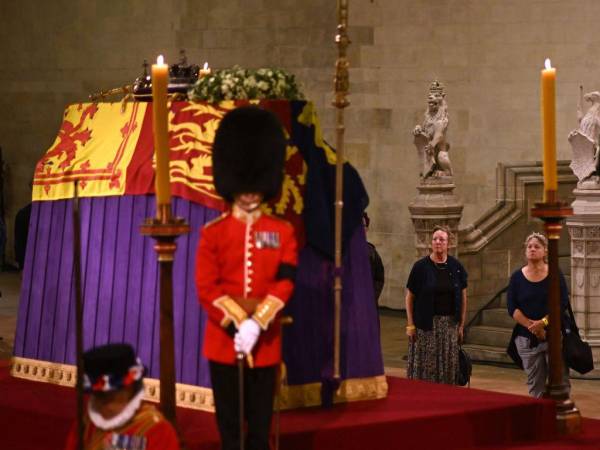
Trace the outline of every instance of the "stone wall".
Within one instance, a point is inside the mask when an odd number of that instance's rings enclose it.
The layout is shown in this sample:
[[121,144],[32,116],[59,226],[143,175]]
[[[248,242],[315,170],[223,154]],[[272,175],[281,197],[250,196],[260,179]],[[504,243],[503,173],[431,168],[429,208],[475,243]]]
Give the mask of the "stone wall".
[[[475,221],[496,203],[495,175],[497,163],[540,160],[539,73],[545,57],[550,57],[557,68],[557,142],[559,159],[571,158],[566,136],[576,125],[576,106],[579,84],[590,90],[598,89],[600,62],[590,57],[600,46],[595,34],[594,18],[600,13],[600,2],[582,1],[461,0],[457,1],[374,1],[380,15],[356,17],[355,22],[374,25],[374,45],[363,45],[359,59],[364,77],[375,82],[372,92],[363,95],[366,103],[374,108],[391,109],[391,127],[371,131],[369,140],[370,156],[360,156],[358,150],[349,154],[360,168],[373,199],[370,239],[380,249],[386,266],[387,282],[382,303],[395,308],[403,305],[404,287],[414,256],[413,229],[406,206],[415,197],[418,180],[417,160],[410,130],[421,121],[429,82],[436,77],[445,84],[450,117],[449,135],[450,155],[455,171],[456,192],[464,201],[463,226]],[[514,236],[505,238],[521,244],[523,228],[517,226]],[[354,108],[360,111],[362,95],[352,97]]]
[[[351,105],[346,113],[348,157],[360,171],[371,196],[369,239],[380,249],[386,268],[387,281],[381,304],[395,308],[402,307],[407,274],[414,260],[413,231],[407,206],[414,197],[418,180],[417,160],[410,131],[422,119],[429,82],[436,77],[445,84],[450,115],[449,138],[458,194],[465,202],[463,223],[471,223],[496,203],[495,170],[498,162],[539,160],[539,72],[545,57],[551,57],[558,71],[557,135],[559,156],[565,160],[570,154],[565,136],[576,124],[575,115],[579,84],[596,89],[600,63],[596,21],[600,14],[600,1],[565,2],[560,0],[350,0]],[[6,195],[10,233],[15,212],[29,197],[28,183],[36,160],[53,143],[66,104],[86,99],[89,93],[130,82],[140,73],[142,60],[164,53],[168,62],[176,59],[180,48],[185,48],[191,61],[222,67],[238,64],[246,67],[282,66],[297,74],[308,97],[316,103],[328,141],[334,142],[334,111],[330,105],[335,55],[335,2],[278,0],[122,0],[56,1],[24,0],[1,3],[0,51],[4,58],[0,70],[0,142],[9,166]]]

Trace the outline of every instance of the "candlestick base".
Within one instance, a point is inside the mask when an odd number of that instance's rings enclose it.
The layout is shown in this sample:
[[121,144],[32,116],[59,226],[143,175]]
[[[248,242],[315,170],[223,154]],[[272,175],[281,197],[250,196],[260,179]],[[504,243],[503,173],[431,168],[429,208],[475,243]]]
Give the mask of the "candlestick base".
[[573,210],[569,203],[558,201],[552,202],[536,202],[531,210],[532,216],[539,218],[545,221],[545,218],[551,219],[554,218],[560,221],[561,220],[569,216],[573,215]]
[[141,226],[140,229],[142,235],[150,236],[156,239],[172,237],[174,239],[181,235],[189,232],[190,228],[184,218],[178,217],[168,217],[166,220],[162,218],[147,218]]
[[557,402],[557,410],[556,414],[557,426],[557,431],[559,435],[572,435],[581,433],[582,426],[581,423],[582,421],[580,411],[575,406],[571,399],[568,398],[562,402]]
[[158,218],[147,218],[141,227],[141,234],[154,238],[156,242],[154,246],[159,264],[160,334],[160,402],[162,411],[166,419],[170,421],[177,430],[176,417],[175,389],[176,377],[174,355],[173,304],[172,271],[174,256],[177,246],[175,242],[176,238],[182,234],[189,232],[190,228],[185,219],[171,216],[170,204],[157,207]]
[[545,396],[547,398],[554,399],[556,406],[557,431],[559,435],[571,435],[581,433],[581,416],[580,412],[576,407],[574,403],[569,397],[569,389],[567,385],[563,383],[560,383],[556,385],[548,385]]

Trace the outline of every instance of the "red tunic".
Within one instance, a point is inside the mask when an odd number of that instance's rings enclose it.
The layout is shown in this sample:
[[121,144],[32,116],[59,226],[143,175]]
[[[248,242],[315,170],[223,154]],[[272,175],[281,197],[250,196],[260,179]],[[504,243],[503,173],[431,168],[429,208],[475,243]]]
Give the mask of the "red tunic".
[[[85,450],[125,449],[138,450],[180,450],[179,442],[175,431],[172,426],[153,405],[143,403],[131,421],[121,427],[106,431],[97,428],[85,414],[84,445]],[[76,425],[71,430],[67,439],[65,450],[77,450]]]
[[[295,267],[297,263],[297,249],[293,227],[288,222],[266,214],[246,214],[234,207],[235,213],[227,213],[203,227],[197,252],[196,267],[196,285],[200,301],[208,316],[204,339],[203,353],[209,360],[225,364],[235,364],[235,352],[232,338],[223,326],[223,322],[226,317],[225,312],[214,304],[221,299],[229,297],[238,297],[263,299],[269,297],[282,306],[287,302],[293,290],[293,281],[289,278],[277,278],[281,265]],[[278,364],[281,359],[280,327],[277,322],[270,322],[266,330],[262,331],[253,352],[255,367],[261,367]]]

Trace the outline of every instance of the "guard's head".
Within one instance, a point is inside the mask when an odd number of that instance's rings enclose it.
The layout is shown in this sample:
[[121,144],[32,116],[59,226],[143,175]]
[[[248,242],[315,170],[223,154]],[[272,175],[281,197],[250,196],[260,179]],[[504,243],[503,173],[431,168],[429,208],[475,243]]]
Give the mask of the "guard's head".
[[281,123],[273,113],[255,106],[243,106],[235,109],[227,113],[221,121],[214,140],[212,152],[212,161],[214,184],[218,194],[231,204],[236,196],[246,193],[261,193],[265,202],[274,198],[279,194],[283,180],[286,146],[286,141]]
[[133,349],[129,344],[120,343],[118,344],[109,344],[93,348],[85,352],[83,356],[84,370],[84,391],[95,394],[133,388],[136,393],[142,386],[142,382],[145,370],[138,357],[137,358]]

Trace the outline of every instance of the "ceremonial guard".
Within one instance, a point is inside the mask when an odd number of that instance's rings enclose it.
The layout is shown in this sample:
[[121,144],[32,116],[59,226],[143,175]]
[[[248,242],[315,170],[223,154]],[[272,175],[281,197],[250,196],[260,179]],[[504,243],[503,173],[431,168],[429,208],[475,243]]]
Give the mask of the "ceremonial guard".
[[[196,271],[196,285],[200,301],[208,316],[205,332],[203,351],[209,362],[218,425],[224,450],[244,448],[248,450],[268,450],[277,369],[281,359],[281,336],[278,314],[292,295],[297,259],[297,251],[294,229],[288,222],[264,213],[260,208],[261,203],[277,196],[283,179],[286,144],[282,126],[271,112],[251,106],[234,109],[222,119],[213,144],[213,171],[216,190],[231,206],[231,210],[203,227],[197,252]],[[247,423],[247,436],[243,441],[241,416]],[[245,366],[238,365],[239,357]]]
[[[84,390],[90,394],[84,421],[83,448],[87,450],[176,450],[180,449],[177,435],[173,427],[152,404],[143,402],[143,377],[145,369],[129,344],[110,344],[94,348],[84,353]],[[77,434],[75,425],[67,438],[66,450],[77,450]]]

